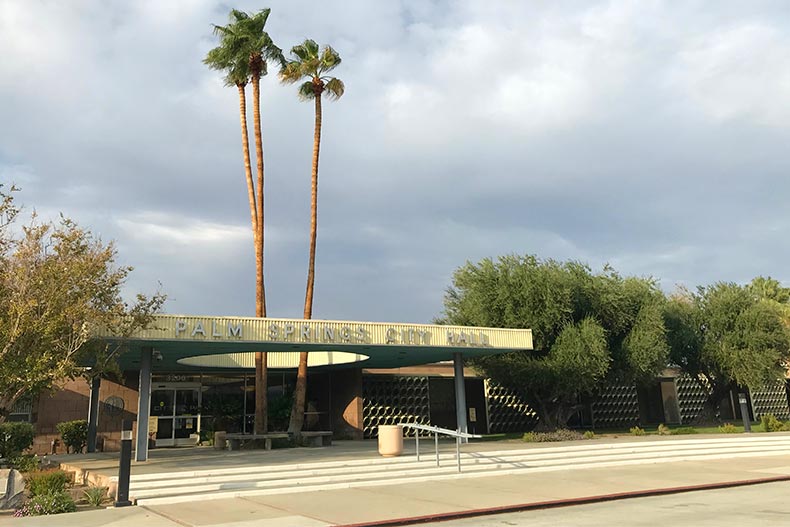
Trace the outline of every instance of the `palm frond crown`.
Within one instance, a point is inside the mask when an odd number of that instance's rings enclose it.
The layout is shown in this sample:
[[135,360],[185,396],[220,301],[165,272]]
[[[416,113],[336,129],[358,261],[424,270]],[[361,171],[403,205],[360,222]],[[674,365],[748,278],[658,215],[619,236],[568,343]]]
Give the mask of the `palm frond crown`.
[[231,11],[228,24],[224,26],[213,25],[213,33],[220,38],[220,45],[209,52],[204,62],[213,69],[223,70],[227,72],[226,84],[234,84],[242,77],[248,79],[253,76],[259,78],[268,73],[267,62],[274,62],[281,66],[285,62],[282,50],[276,46],[270,36],[265,30],[265,25],[271,10],[267,8],[252,14],[241,11],[235,9]]
[[337,99],[343,95],[345,90],[344,84],[340,79],[326,75],[341,64],[341,57],[335,49],[328,45],[321,48],[313,39],[307,39],[302,43],[291,48],[292,59],[283,63],[279,73],[280,78],[283,83],[292,84],[302,81],[298,89],[298,95],[300,99],[307,100],[326,94],[328,98]]

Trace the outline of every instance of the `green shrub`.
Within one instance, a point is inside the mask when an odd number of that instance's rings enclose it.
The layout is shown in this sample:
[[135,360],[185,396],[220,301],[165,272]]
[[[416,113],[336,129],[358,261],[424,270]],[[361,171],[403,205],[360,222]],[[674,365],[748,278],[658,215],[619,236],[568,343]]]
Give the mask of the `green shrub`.
[[724,424],[718,427],[719,432],[724,433],[738,433],[738,427],[730,423],[724,423]]
[[81,453],[87,443],[88,424],[86,420],[77,420],[59,423],[55,427],[62,438],[64,444],[67,448],[67,452],[77,453]]
[[672,433],[668,426],[664,424],[659,424],[657,431],[658,435],[669,435]]
[[40,461],[37,455],[20,455],[10,459],[10,465],[17,470],[24,473],[35,471],[39,468]]
[[636,436],[641,436],[645,435],[645,430],[637,426],[634,427],[630,428],[630,434]]
[[697,434],[698,432],[695,428],[691,427],[680,427],[672,430],[671,429],[671,434],[674,435],[684,435]]
[[12,458],[18,456],[25,450],[32,446],[34,437],[34,429],[32,424],[24,422],[7,422],[0,425],[0,458]]
[[103,502],[107,499],[107,487],[90,487],[84,491],[84,495],[87,502],[91,505],[97,507],[101,506]]
[[584,439],[584,436],[579,432],[566,429],[557,429],[559,430],[548,432],[531,432],[525,433],[522,439],[526,442],[554,442],[576,440]]
[[790,431],[790,421],[783,422],[781,430],[784,431]]
[[60,491],[47,494],[34,496],[24,504],[22,508],[16,510],[14,516],[20,517],[25,516],[37,516],[70,512],[76,512],[76,505],[74,501],[68,493],[64,491]]
[[277,397],[273,397],[269,400],[267,412],[270,430],[286,430],[288,427],[291,413],[293,397],[291,393],[287,392]]
[[595,437],[595,432],[590,430],[584,432],[583,437],[585,439],[594,439]]
[[783,423],[772,414],[763,414],[761,417],[761,426],[765,432],[777,432],[782,430]]
[[26,482],[31,496],[36,496],[54,493],[63,492],[71,482],[71,477],[66,472],[59,470],[49,471],[34,472],[27,475]]

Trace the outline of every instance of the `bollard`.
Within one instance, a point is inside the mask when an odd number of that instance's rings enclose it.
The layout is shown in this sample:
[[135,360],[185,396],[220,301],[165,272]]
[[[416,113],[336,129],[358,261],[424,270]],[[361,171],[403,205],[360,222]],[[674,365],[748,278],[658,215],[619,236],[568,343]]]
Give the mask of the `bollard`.
[[130,476],[131,464],[132,432],[132,426],[133,422],[130,420],[123,420],[121,436],[120,460],[118,478],[118,484],[114,506],[120,507],[133,505],[129,499]]
[[744,427],[744,432],[751,433],[751,426],[749,416],[748,402],[745,394],[739,392],[739,403],[743,421]]

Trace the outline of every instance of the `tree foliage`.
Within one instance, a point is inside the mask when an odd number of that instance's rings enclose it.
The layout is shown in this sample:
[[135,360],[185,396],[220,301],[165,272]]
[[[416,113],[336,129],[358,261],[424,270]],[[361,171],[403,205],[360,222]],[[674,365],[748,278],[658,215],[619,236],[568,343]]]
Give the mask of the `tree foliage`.
[[161,306],[165,296],[158,294],[152,297],[138,296],[136,303],[129,305],[122,300],[121,290],[132,268],[115,265],[116,251],[112,243],[105,244],[72,221],[63,217],[56,223],[40,222],[34,215],[28,224],[11,230],[19,211],[13,201],[13,188],[7,193],[0,187],[0,304],[0,423],[4,420],[18,398],[24,394],[34,394],[63,380],[82,374],[86,364],[94,365],[97,373],[111,368],[112,361],[122,349],[122,344],[91,343],[92,329],[99,327],[115,327],[121,336],[149,323],[151,314]]
[[258,79],[268,74],[268,62],[274,62],[282,66],[285,62],[282,51],[273,41],[265,28],[271,10],[267,8],[251,14],[235,9],[231,10],[228,25],[213,25],[214,33],[221,38],[221,45],[209,51],[203,62],[211,68],[225,72],[225,81],[228,86],[246,85],[251,79]]
[[312,100],[325,95],[331,99],[338,99],[344,94],[345,88],[344,83],[338,78],[326,75],[341,64],[341,58],[337,51],[328,45],[321,48],[314,40],[306,39],[303,43],[293,47],[291,51],[292,59],[285,62],[280,72],[280,78],[282,82],[292,84],[303,80],[298,89],[298,96],[303,100]]
[[747,286],[722,282],[700,288],[694,293],[682,289],[670,298],[664,313],[672,362],[698,381],[709,394],[704,410],[697,418],[699,422],[716,420],[718,407],[731,388],[739,386],[755,389],[774,383],[783,378],[787,361],[790,356],[790,339],[782,293],[775,287],[766,295],[765,280],[759,277]]
[[648,382],[667,365],[669,352],[662,313],[663,295],[652,279],[630,277],[624,278],[608,266],[596,273],[582,263],[541,260],[534,256],[510,255],[495,260],[485,259],[476,264],[468,263],[453,274],[453,284],[445,296],[445,323],[490,327],[532,328],[535,351],[492,356],[477,360],[475,364],[495,381],[520,393],[539,413],[543,426],[549,428],[564,426],[583,400],[596,395],[605,380],[624,382]]

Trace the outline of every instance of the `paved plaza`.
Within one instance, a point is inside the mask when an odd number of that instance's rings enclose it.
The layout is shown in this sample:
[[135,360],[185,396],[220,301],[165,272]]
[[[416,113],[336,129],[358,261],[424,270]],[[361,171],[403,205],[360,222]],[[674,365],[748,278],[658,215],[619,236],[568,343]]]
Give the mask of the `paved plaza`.
[[[441,519],[478,510],[517,507],[533,504],[684,487],[715,485],[790,477],[790,457],[789,453],[776,455],[642,464],[518,474],[496,474],[479,477],[303,492],[89,511],[49,517],[21,518],[0,517],[0,525],[33,526],[168,526],[211,527],[369,525],[401,518],[434,517]],[[790,483],[782,482],[635,499],[525,512],[510,516],[490,516],[456,521],[458,525],[510,525],[499,521],[510,517],[541,521],[529,525],[618,525],[656,525],[660,517],[650,518],[652,513],[673,518],[671,525],[704,525],[696,515],[710,515],[721,501],[736,513],[743,502],[750,522],[741,525],[781,525],[775,518],[785,518],[790,509],[789,502],[769,497],[785,495],[790,488]],[[134,466],[133,473],[181,466],[185,471],[205,466],[212,459],[219,463],[292,463],[296,457],[307,461],[375,458],[375,442],[341,442],[330,448],[271,451],[214,452],[208,449],[156,451],[150,462]],[[113,472],[112,455],[105,454],[82,458],[82,465]],[[502,450],[505,442],[464,445],[467,452]],[[591,510],[589,523],[578,523],[574,518],[584,510]],[[612,511],[631,511],[636,506],[639,511],[639,519]],[[754,507],[747,505],[764,494],[764,498]],[[513,448],[524,448],[524,443],[513,443]],[[442,448],[449,450],[453,445],[445,444]],[[535,449],[551,447],[536,444]]]

